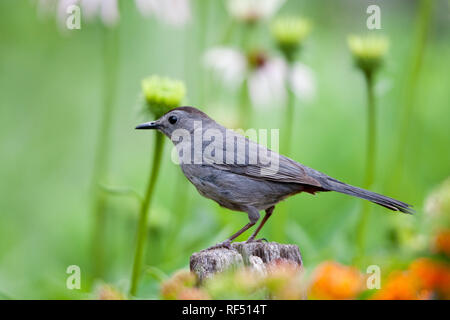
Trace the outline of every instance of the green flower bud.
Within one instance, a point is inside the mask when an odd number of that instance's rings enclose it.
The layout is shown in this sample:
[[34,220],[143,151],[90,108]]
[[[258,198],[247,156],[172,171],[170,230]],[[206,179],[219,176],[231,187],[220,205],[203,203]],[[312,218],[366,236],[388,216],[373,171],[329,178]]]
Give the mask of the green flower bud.
[[181,81],[161,77],[154,75],[142,80],[142,89],[147,109],[158,118],[168,111],[181,105],[186,93],[186,89],[184,83]]
[[282,17],[274,20],[271,26],[271,31],[274,38],[279,48],[283,53],[288,61],[292,62],[298,50],[302,45],[303,42],[309,34],[311,30],[311,24],[308,20],[298,17]]
[[387,52],[389,46],[389,42],[386,37],[378,36],[368,36],[364,37],[354,36],[348,36],[348,45],[351,52],[353,56],[356,66],[361,69],[365,73],[370,74],[374,72],[381,66],[384,57]]

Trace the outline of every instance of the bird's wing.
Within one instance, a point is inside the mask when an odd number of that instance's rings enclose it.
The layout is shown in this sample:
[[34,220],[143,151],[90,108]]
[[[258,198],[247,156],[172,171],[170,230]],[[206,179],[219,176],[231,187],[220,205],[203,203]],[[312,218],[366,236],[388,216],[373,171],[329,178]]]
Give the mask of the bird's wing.
[[[256,179],[284,183],[293,183],[304,184],[318,187],[322,187],[319,181],[313,178],[302,165],[269,149],[250,140],[245,139],[246,144],[245,151],[238,152],[236,148],[227,148],[224,158],[225,162],[221,163],[214,161],[209,162],[209,165],[221,170],[229,171],[236,174],[242,175]],[[256,159],[248,156],[248,154],[254,155],[258,155]],[[226,161],[226,159],[233,159],[233,161]],[[204,156],[208,157],[207,152]],[[232,156],[229,152],[233,152]]]
[[233,173],[250,177],[255,179],[285,183],[293,183],[304,184],[319,187],[323,186],[315,179],[307,174],[301,165],[289,159],[286,158],[281,160],[279,167],[264,166],[257,164],[231,164],[233,165],[225,164],[212,164],[212,166],[218,169],[228,171]]

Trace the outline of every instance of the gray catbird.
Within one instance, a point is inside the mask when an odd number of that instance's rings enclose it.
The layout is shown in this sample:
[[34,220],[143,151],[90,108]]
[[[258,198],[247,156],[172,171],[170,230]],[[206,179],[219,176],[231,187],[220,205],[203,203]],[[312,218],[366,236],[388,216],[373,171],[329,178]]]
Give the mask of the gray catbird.
[[193,107],[178,107],[166,113],[158,120],[139,125],[135,129],[156,129],[172,139],[177,149],[181,168],[184,174],[203,196],[213,200],[223,207],[236,211],[246,212],[250,221],[241,229],[226,240],[210,248],[225,247],[229,248],[232,240],[257,223],[260,217],[259,211],[264,209],[266,213],[261,223],[247,241],[255,241],[256,236],[273,212],[275,205],[284,199],[297,193],[306,192],[313,194],[317,192],[335,191],[368,200],[391,210],[407,213],[413,213],[411,206],[406,203],[344,183],[315,170],[305,166],[266,148],[233,131],[227,129],[217,123],[203,112]]

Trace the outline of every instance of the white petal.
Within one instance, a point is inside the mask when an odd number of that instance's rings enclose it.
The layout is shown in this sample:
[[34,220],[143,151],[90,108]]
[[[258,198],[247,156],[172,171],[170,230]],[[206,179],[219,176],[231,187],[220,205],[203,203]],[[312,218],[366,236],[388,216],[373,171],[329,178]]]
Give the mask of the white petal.
[[251,101],[254,106],[264,108],[276,106],[283,106],[286,98],[286,76],[287,68],[285,62],[279,58],[275,58],[268,61],[260,68],[255,71],[250,75],[248,84]]
[[305,65],[300,63],[295,63],[289,75],[289,81],[291,88],[298,99],[306,102],[314,99],[316,94],[316,82],[314,72],[312,69]]
[[257,19],[265,19],[269,18],[274,15],[277,10],[281,7],[285,0],[227,0],[227,8],[230,14],[237,19],[242,20],[246,20],[250,18]]
[[204,63],[206,67],[212,69],[216,74],[225,84],[234,89],[240,86],[244,78],[247,66],[246,58],[239,50],[228,47],[216,47],[207,50],[204,56]]

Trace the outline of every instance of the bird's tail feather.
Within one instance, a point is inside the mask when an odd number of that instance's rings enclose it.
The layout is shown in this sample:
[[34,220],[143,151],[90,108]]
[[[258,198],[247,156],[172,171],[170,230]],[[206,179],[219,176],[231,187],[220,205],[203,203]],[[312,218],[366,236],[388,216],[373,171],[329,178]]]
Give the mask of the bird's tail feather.
[[405,203],[383,195],[360,188],[346,184],[330,177],[326,177],[326,179],[321,179],[321,182],[324,188],[330,190],[357,197],[367,200],[387,208],[394,211],[398,211],[409,214],[413,214],[414,211],[409,204]]

